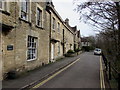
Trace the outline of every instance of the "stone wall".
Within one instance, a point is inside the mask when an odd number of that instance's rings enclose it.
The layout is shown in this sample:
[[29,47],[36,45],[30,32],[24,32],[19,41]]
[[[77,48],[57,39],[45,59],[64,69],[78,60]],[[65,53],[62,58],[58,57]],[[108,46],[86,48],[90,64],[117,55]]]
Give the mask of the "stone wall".
[[[42,65],[43,64],[48,64],[49,62],[49,32],[50,26],[48,21],[49,19],[49,15],[47,11],[45,10],[46,4],[47,3],[37,3],[44,9],[43,12],[43,26],[42,28],[36,27],[36,4],[35,2],[32,2],[31,5],[31,20],[27,22],[21,19],[20,18],[19,12],[20,10],[19,2],[14,3],[10,2],[10,15],[5,15],[7,14],[2,13],[2,23],[6,25],[2,29],[2,44],[3,54],[2,52],[3,58],[2,57],[3,67],[3,72],[4,74],[12,70],[14,70],[18,72],[23,72],[27,70],[31,70]],[[32,36],[37,38],[37,58],[34,60],[28,61],[27,58],[27,53],[28,47],[27,49],[28,36]],[[7,47],[11,45],[13,48],[13,50],[7,50]],[[7,25],[11,25],[11,22],[13,27],[9,29]],[[6,31],[9,33],[4,34],[4,31]],[[14,4],[14,8],[13,6]]]
[[65,36],[64,34],[65,38],[64,36],[65,48],[65,53],[67,53],[67,51],[71,49],[72,50],[74,50],[74,32],[73,34],[72,30],[68,29],[70,28],[64,27],[65,29],[65,34],[64,32]]
[[[61,21],[58,17],[59,16],[55,15],[55,13],[51,11],[51,39],[54,39],[58,41],[56,42],[52,42],[50,43],[54,44],[54,59],[55,59],[59,58],[63,56],[63,45],[61,43],[63,40],[63,34],[62,27],[63,25]],[[55,29],[52,28],[52,19],[55,18]],[[58,22],[60,24],[60,28],[58,31]],[[51,51],[51,53],[52,53],[52,52]]]

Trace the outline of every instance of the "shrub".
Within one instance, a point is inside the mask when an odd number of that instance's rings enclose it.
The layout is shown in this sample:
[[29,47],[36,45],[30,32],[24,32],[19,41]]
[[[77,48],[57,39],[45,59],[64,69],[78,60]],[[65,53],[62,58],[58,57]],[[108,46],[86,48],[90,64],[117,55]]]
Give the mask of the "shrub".
[[70,51],[69,49],[67,53],[72,53],[70,54],[74,53],[74,51],[70,49]]

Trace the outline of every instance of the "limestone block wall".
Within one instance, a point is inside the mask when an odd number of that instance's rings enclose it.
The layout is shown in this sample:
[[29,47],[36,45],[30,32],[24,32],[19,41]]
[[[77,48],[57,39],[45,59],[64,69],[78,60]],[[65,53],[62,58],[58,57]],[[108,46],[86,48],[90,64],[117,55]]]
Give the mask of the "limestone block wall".
[[[63,45],[61,43],[63,40],[63,36],[62,25],[63,25],[60,19],[52,12],[51,13],[51,38],[56,40],[59,42],[55,42],[54,45],[54,59],[56,59],[62,56],[63,56]],[[52,23],[53,25],[52,21],[53,23],[52,19],[54,18],[55,20],[55,29],[52,28]],[[59,31],[58,28],[58,22],[60,25]]]
[[[2,18],[4,22],[4,19],[7,23],[4,24],[9,25],[13,20],[13,24],[11,24],[15,26],[10,30],[7,31],[9,31],[5,36],[3,32],[2,35],[2,50],[3,50],[2,54],[3,58],[2,57],[3,67],[3,74],[4,74],[12,70],[15,70],[19,72],[23,72],[27,70],[31,70],[42,65],[44,62],[44,64],[48,64],[49,62],[49,35],[50,25],[48,21],[51,18],[45,9],[45,7],[46,3],[38,3],[32,2],[31,5],[31,16],[30,14],[31,20],[29,21],[28,22],[20,19],[20,9],[19,2],[15,2],[15,3],[10,2],[10,15],[7,15],[3,13],[2,12],[3,18]],[[29,61],[27,59],[27,53],[28,47],[27,49],[28,36],[32,36],[37,38],[37,58],[35,60]],[[36,24],[36,4],[39,4],[43,9],[43,27],[41,28],[37,27]],[[9,45],[13,46],[13,50],[7,50],[7,48]],[[7,20],[5,20],[7,16],[9,22],[8,23]],[[2,31],[6,30],[6,28],[2,28]],[[14,8],[13,6],[14,4]]]
[[67,28],[65,28],[65,53],[67,53],[67,51],[71,49],[72,50],[74,50],[74,34]]

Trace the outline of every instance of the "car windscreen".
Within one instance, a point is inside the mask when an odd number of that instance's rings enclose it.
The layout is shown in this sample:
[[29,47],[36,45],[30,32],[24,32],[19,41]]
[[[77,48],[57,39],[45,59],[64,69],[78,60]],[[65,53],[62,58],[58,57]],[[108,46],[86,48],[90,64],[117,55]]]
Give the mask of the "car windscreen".
[[95,51],[101,51],[101,49],[95,49]]

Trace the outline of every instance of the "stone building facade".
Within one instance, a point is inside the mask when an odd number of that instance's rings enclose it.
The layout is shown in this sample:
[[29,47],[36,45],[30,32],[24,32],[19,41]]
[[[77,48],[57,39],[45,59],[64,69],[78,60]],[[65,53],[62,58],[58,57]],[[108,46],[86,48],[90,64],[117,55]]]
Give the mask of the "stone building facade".
[[73,27],[71,27],[74,32],[74,51],[77,49],[81,49],[81,39],[80,36],[81,38],[80,34],[80,30],[77,30],[77,26]]
[[64,24],[64,54],[66,54],[68,50],[74,50],[74,31],[73,33],[72,29],[69,29],[71,28],[67,26],[69,25]]
[[63,25],[63,20],[62,19],[57,12],[54,7],[53,3],[52,2],[48,3],[47,8],[47,9],[50,15],[50,26],[51,24],[50,29],[50,61],[53,62],[57,59],[63,56],[63,46],[61,42],[63,41],[63,33],[62,29]]
[[75,34],[74,30],[67,25],[62,19],[55,9],[53,3],[51,2],[32,2],[31,0],[27,1],[25,0],[21,0],[25,2],[23,2],[17,1],[19,2],[0,2],[0,12],[0,16],[2,16],[1,22],[0,23],[2,28],[0,32],[0,44],[1,42],[0,55],[0,63],[2,63],[2,73],[1,77],[5,77],[7,73],[11,71],[15,71],[19,73],[31,70],[41,66],[45,64],[47,64],[52,61],[53,62],[58,58],[63,57],[64,54],[70,49],[74,50],[74,43],[76,39],[75,38]]
[[[49,14],[46,10],[46,2],[27,2],[23,1],[25,2],[9,2],[8,1],[9,11],[4,10],[6,9],[1,9],[2,23],[2,31],[1,35],[2,41],[2,54],[3,70],[3,74],[4,74],[12,70],[14,70],[18,72],[22,72],[30,70],[40,66],[43,64],[47,64],[49,61],[49,28],[50,30],[49,22],[46,22],[49,20]],[[5,2],[1,4],[4,4],[5,6],[6,2]],[[46,18],[47,16],[48,18]]]
[[91,46],[91,42],[90,44],[89,39],[88,37],[82,37],[81,40],[81,44],[82,48],[84,46]]

